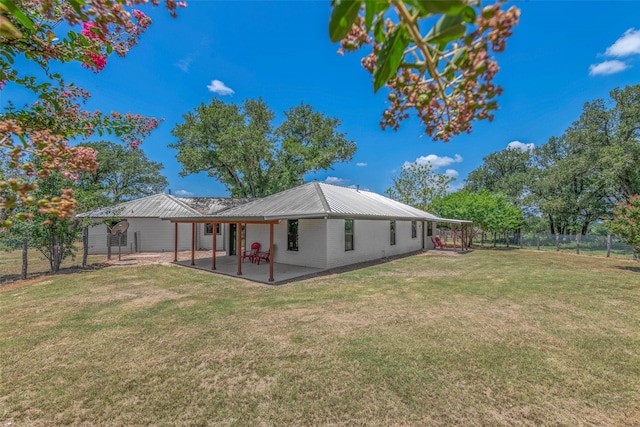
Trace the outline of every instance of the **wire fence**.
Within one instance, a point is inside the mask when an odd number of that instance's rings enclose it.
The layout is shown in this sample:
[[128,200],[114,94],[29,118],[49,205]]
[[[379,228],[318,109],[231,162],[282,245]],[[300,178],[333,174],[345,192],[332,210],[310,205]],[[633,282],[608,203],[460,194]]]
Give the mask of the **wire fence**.
[[[553,234],[518,233],[504,234],[482,233],[482,235],[475,236],[472,242],[473,246],[478,247],[515,248],[530,249],[544,251],[569,252],[573,253],[611,257],[628,257],[637,260],[638,255],[632,246],[626,244],[617,236]],[[440,230],[439,235],[446,242],[452,243],[452,234],[450,230]]]

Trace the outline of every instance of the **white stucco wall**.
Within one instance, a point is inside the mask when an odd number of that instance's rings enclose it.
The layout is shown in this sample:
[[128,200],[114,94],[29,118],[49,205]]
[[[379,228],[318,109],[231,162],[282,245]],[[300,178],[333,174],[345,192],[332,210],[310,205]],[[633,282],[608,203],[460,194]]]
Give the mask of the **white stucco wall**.
[[327,268],[337,267],[367,261],[380,259],[385,257],[409,253],[422,249],[422,221],[417,221],[417,233],[415,238],[411,238],[411,221],[396,221],[396,245],[390,245],[390,220],[354,220],[354,250],[345,251],[344,220],[338,219],[329,219],[327,223]]
[[[205,234],[206,226],[207,225],[199,223],[200,224],[196,224],[197,232],[197,248],[199,249],[210,250],[213,245],[213,234]],[[227,238],[228,234],[228,224],[220,224],[221,230],[221,234],[216,235],[216,250],[220,251],[225,250],[228,245]],[[215,226],[213,230],[215,233]]]
[[[161,252],[174,251],[175,225],[169,221],[156,218],[127,218],[129,225],[127,232],[127,245],[121,248],[122,253],[131,253],[135,250],[134,237],[137,232],[138,237],[138,252]],[[89,254],[107,254],[107,237],[108,233],[106,224],[100,224],[89,228]],[[179,224],[178,231],[178,250],[191,250],[191,224]],[[118,253],[118,246],[112,246],[112,253]]]
[[[322,219],[300,219],[298,230],[298,251],[291,251],[287,250],[287,222],[285,219],[279,224],[274,225],[275,262],[289,264],[319,268],[325,268],[327,256],[325,232],[326,226],[326,221]],[[255,224],[248,224],[246,232],[246,248],[249,248],[253,242],[257,242],[261,244],[261,251],[268,251],[270,239],[269,225]]]

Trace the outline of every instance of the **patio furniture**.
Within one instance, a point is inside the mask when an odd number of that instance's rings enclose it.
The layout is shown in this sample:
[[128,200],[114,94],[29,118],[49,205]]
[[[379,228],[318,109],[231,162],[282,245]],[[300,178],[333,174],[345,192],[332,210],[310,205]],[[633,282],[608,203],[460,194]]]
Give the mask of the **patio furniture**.
[[[255,257],[257,261],[257,264],[260,265],[261,260],[263,260],[268,263],[270,262],[271,256],[271,251],[258,251]],[[275,245],[274,248],[275,250]]]
[[259,252],[261,246],[259,242],[255,242],[251,244],[251,249],[249,250],[244,251],[242,255],[242,263],[247,257],[253,264],[255,261],[256,257]]
[[443,244],[438,236],[436,236],[435,239],[435,241],[433,237],[431,239],[435,249],[443,249],[446,247],[444,243]]

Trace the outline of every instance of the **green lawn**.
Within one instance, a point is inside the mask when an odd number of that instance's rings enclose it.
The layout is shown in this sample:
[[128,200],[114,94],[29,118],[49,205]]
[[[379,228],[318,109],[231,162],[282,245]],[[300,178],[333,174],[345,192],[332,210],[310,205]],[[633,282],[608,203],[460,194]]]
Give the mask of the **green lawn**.
[[115,267],[42,278],[25,286],[0,288],[0,426],[9,425],[315,425],[453,425],[520,426],[640,425],[640,265],[631,261],[533,251],[486,251],[457,256],[421,255],[342,274],[275,287],[255,284],[174,266]]

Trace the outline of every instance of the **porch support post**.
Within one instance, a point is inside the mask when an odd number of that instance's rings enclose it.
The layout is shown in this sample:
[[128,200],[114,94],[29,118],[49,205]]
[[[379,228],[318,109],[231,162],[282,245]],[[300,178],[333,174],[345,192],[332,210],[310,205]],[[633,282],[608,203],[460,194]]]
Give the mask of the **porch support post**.
[[194,221],[192,224],[192,233],[191,252],[191,265],[194,266],[195,264],[195,231],[196,225]]
[[242,271],[241,266],[242,265],[241,260],[242,252],[241,248],[242,236],[242,230],[241,223],[237,223],[236,233],[237,247],[237,275],[240,276],[242,275]]
[[216,232],[216,223],[212,223],[212,236],[213,234],[212,241],[212,270],[216,270],[216,244],[217,246],[216,237],[217,233]]
[[269,251],[270,255],[269,268],[269,277],[268,281],[273,283],[274,279],[274,260],[275,256],[274,251],[274,225],[275,224],[271,223],[269,224],[270,228],[270,247]]
[[453,223],[453,252],[456,253],[456,225],[457,224]]
[[174,262],[177,262],[178,260],[178,222],[174,223],[175,227],[174,240]]

